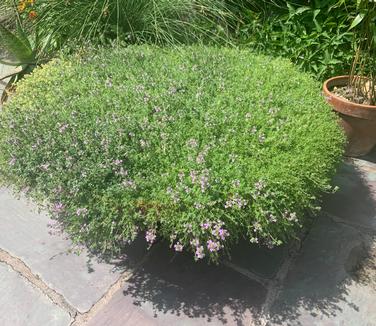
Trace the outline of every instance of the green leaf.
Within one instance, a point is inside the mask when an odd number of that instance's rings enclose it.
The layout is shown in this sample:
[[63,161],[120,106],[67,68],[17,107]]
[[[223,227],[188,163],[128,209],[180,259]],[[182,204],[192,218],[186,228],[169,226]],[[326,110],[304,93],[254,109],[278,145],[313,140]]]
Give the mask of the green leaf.
[[318,32],[320,33],[322,32],[322,28],[320,24],[318,22],[316,18],[318,14],[319,14],[321,10],[320,9],[316,9],[315,11],[314,9],[313,21],[315,25]]
[[349,29],[350,30],[357,26],[357,25],[361,23],[365,16],[365,13],[363,12],[361,13],[360,13],[356,16],[351,25]]
[[0,23],[0,41],[6,50],[17,60],[21,63],[26,63],[34,61],[34,55],[32,49],[28,46],[22,41],[16,35],[11,32]]
[[17,35],[20,41],[27,47],[31,49],[31,45],[29,40],[23,28],[20,23],[17,23]]

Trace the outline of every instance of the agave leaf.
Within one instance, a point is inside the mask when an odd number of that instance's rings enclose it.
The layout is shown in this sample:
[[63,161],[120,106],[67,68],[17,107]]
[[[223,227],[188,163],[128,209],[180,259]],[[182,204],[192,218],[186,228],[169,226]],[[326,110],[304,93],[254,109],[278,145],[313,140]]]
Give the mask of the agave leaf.
[[34,54],[31,48],[29,47],[14,34],[11,32],[0,23],[0,41],[8,52],[17,60],[21,63],[29,63],[34,61]]
[[27,47],[31,49],[32,47],[28,38],[21,24],[18,21],[17,26],[17,35],[20,41]]
[[12,62],[4,60],[1,58],[0,60],[0,64],[11,66],[20,66],[20,63],[18,62]]

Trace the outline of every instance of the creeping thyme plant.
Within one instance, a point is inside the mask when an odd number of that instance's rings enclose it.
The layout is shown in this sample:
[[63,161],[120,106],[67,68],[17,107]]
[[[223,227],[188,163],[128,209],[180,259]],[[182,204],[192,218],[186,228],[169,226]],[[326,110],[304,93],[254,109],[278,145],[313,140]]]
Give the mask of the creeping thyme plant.
[[291,238],[303,223],[306,213],[317,210],[320,192],[331,190],[330,179],[341,157],[344,138],[335,117],[320,94],[320,86],[285,60],[253,55],[247,51],[218,48],[191,47],[170,49],[140,46],[123,49],[101,50],[78,56],[57,59],[36,70],[18,85],[16,94],[0,113],[0,162],[2,182],[26,193],[44,205],[74,240],[96,250],[117,250],[141,233],[150,247],[159,239],[170,241],[172,251],[190,251],[196,260],[207,259],[215,261],[241,238],[270,247],[281,244]]

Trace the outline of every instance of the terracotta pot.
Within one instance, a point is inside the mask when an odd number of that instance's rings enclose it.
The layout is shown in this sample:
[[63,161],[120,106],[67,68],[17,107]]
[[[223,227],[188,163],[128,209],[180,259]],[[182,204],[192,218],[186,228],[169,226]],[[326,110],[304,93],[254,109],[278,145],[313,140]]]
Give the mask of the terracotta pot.
[[341,124],[344,129],[348,139],[348,142],[345,154],[348,156],[362,156],[368,154],[376,144],[376,106],[359,104],[354,103],[335,95],[330,91],[336,86],[344,86],[348,84],[349,76],[339,76],[326,80],[323,86],[323,91],[327,101],[331,104],[333,108],[339,115]]

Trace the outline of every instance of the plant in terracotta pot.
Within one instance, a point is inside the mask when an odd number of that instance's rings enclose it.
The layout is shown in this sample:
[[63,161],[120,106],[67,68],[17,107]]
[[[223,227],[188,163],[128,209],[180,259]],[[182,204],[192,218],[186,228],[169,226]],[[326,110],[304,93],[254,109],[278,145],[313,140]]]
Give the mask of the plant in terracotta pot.
[[348,143],[346,151],[346,155],[351,156],[360,156],[368,154],[376,144],[376,0],[358,0],[357,5],[358,13],[352,22],[350,29],[356,29],[357,44],[352,67],[350,74],[346,76],[339,76],[331,78],[324,83],[323,90],[328,102],[332,105],[334,110],[337,111],[341,119],[341,123],[347,135]]

